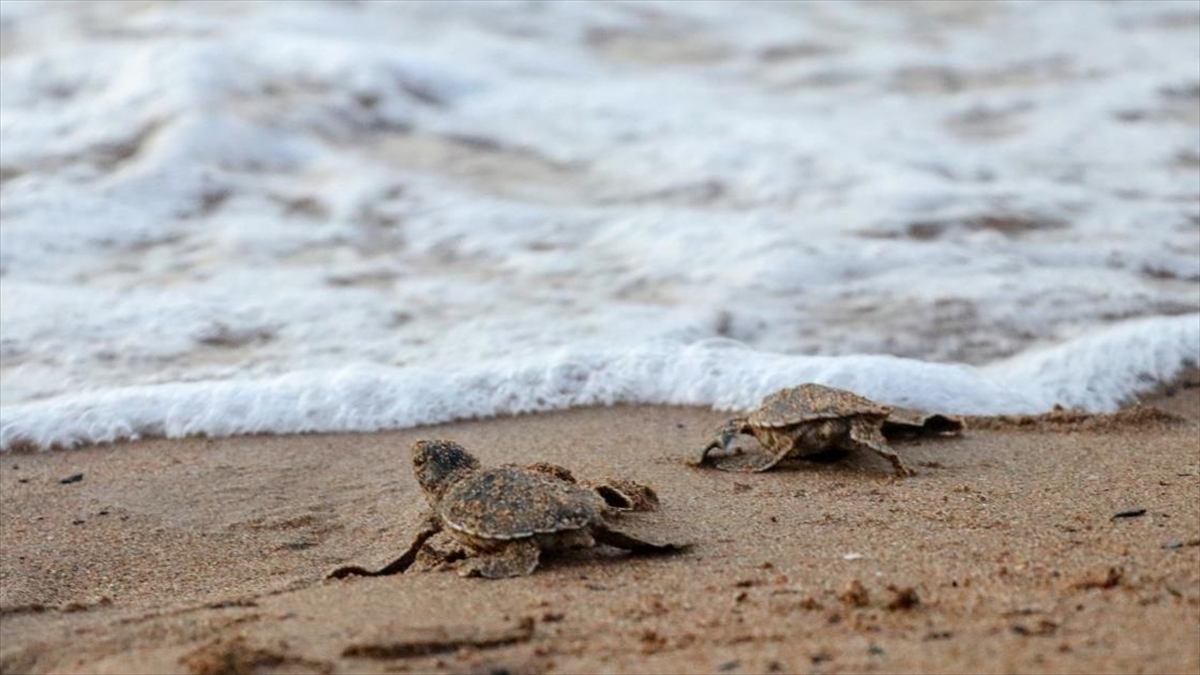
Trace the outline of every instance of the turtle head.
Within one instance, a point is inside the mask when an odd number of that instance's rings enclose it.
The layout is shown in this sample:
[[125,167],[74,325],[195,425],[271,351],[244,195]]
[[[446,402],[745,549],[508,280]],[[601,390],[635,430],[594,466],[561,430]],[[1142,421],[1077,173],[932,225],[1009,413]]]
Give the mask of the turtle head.
[[449,440],[418,440],[411,448],[414,475],[425,492],[431,497],[438,495],[448,486],[462,476],[479,468],[480,463],[459,444]]
[[750,426],[746,418],[737,417],[730,420],[721,426],[717,431],[714,443],[718,444],[721,449],[727,449],[740,435],[749,433]]

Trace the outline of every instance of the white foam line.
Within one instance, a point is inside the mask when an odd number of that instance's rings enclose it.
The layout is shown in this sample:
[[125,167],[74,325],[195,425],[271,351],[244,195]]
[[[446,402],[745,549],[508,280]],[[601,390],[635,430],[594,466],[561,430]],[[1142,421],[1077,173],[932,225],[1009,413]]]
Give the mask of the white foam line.
[[1112,411],[1136,395],[1174,378],[1184,366],[1200,365],[1200,313],[1173,317],[1159,317],[1133,321],[1093,332],[1052,348],[1028,352],[988,366],[983,370],[1010,383],[1030,382],[1039,394],[1037,405],[1041,410],[1057,404],[1097,411]]
[[660,342],[624,352],[564,348],[541,359],[454,371],[425,368],[350,367],[337,372],[307,371],[264,380],[191,382],[116,389],[0,408],[0,451],[28,443],[40,448],[65,447],[149,437],[224,436],[259,433],[360,432],[411,427],[462,419],[622,403],[696,405],[727,409],[749,408],[775,389],[809,381],[847,388],[883,402],[962,414],[1030,413],[1046,410],[1056,403],[1096,411],[1111,410],[1138,393],[1175,376],[1185,365],[1200,363],[1200,314],[1132,322],[982,369],[883,356],[809,357],[756,352],[723,340],[686,345]]

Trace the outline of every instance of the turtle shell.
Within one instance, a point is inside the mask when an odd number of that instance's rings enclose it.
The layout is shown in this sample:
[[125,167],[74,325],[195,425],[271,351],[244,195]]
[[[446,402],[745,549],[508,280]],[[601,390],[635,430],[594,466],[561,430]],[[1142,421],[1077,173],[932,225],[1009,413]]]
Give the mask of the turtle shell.
[[511,466],[503,466],[477,472],[452,485],[439,500],[437,512],[448,527],[478,537],[503,540],[519,539],[541,534],[580,529],[600,520],[602,504],[593,491],[535,470]]
[[806,384],[782,390],[765,397],[759,408],[748,416],[750,425],[763,428],[775,428],[789,426],[809,421],[863,416],[884,418],[890,413],[890,408],[848,391],[816,384]]

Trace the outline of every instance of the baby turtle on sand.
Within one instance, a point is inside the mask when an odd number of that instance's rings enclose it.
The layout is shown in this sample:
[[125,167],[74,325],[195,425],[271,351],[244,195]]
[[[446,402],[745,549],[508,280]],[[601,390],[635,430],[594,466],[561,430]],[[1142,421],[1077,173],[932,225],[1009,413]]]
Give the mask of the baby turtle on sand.
[[[786,458],[808,456],[832,449],[854,450],[863,449],[872,451],[890,461],[897,475],[909,475],[913,473],[888,446],[881,428],[893,410],[845,390],[814,384],[806,384],[776,392],[766,397],[758,408],[746,417],[734,418],[721,427],[712,441],[703,448],[692,464],[701,465],[711,461],[716,468],[728,471],[755,472],[765,471]],[[709,451],[716,449],[728,449],[737,437],[746,434],[753,435],[762,447],[762,451],[709,457]],[[924,423],[923,419],[899,423],[905,428]]]
[[549,464],[482,468],[478,461],[457,443],[441,440],[421,440],[412,445],[413,469],[432,511],[410,548],[398,560],[373,573],[354,566],[335,570],[330,577],[390,574],[404,571],[416,560],[418,552],[433,535],[444,529],[463,546],[467,560],[460,570],[464,576],[477,575],[492,579],[530,574],[537,566],[543,551],[591,547],[599,543],[637,552],[674,551],[685,547],[642,532],[636,519],[623,517],[621,511],[651,511],[658,502],[652,490],[625,480],[589,487],[578,483],[567,469]]

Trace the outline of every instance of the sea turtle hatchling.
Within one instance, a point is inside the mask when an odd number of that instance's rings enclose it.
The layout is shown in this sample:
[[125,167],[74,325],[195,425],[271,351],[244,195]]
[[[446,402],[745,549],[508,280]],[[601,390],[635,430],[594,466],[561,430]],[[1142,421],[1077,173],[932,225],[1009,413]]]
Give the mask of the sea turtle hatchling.
[[496,578],[530,574],[537,566],[543,551],[592,547],[599,543],[637,552],[675,551],[687,546],[640,532],[646,527],[621,512],[652,510],[658,502],[652,490],[628,481],[615,481],[610,484],[586,485],[576,481],[568,470],[551,464],[511,465],[485,468],[459,444],[444,440],[421,440],[412,445],[413,470],[432,510],[411,546],[400,558],[378,571],[371,572],[358,567],[343,567],[331,573],[330,577],[391,574],[404,571],[416,560],[418,552],[432,536],[445,529],[462,547],[466,561],[460,568],[460,574]]
[[[756,472],[765,471],[786,458],[807,456],[833,449],[855,450],[864,449],[872,451],[890,461],[897,475],[909,475],[913,472],[906,467],[898,455],[888,447],[881,428],[893,409],[847,391],[816,384],[804,384],[777,392],[766,397],[758,408],[747,416],[734,418],[723,425],[712,440],[691,463],[701,465],[711,462],[716,468],[728,471]],[[713,449],[728,449],[737,437],[746,434],[752,435],[762,447],[760,451],[724,455],[708,456]],[[921,426],[924,418],[905,426]]]

